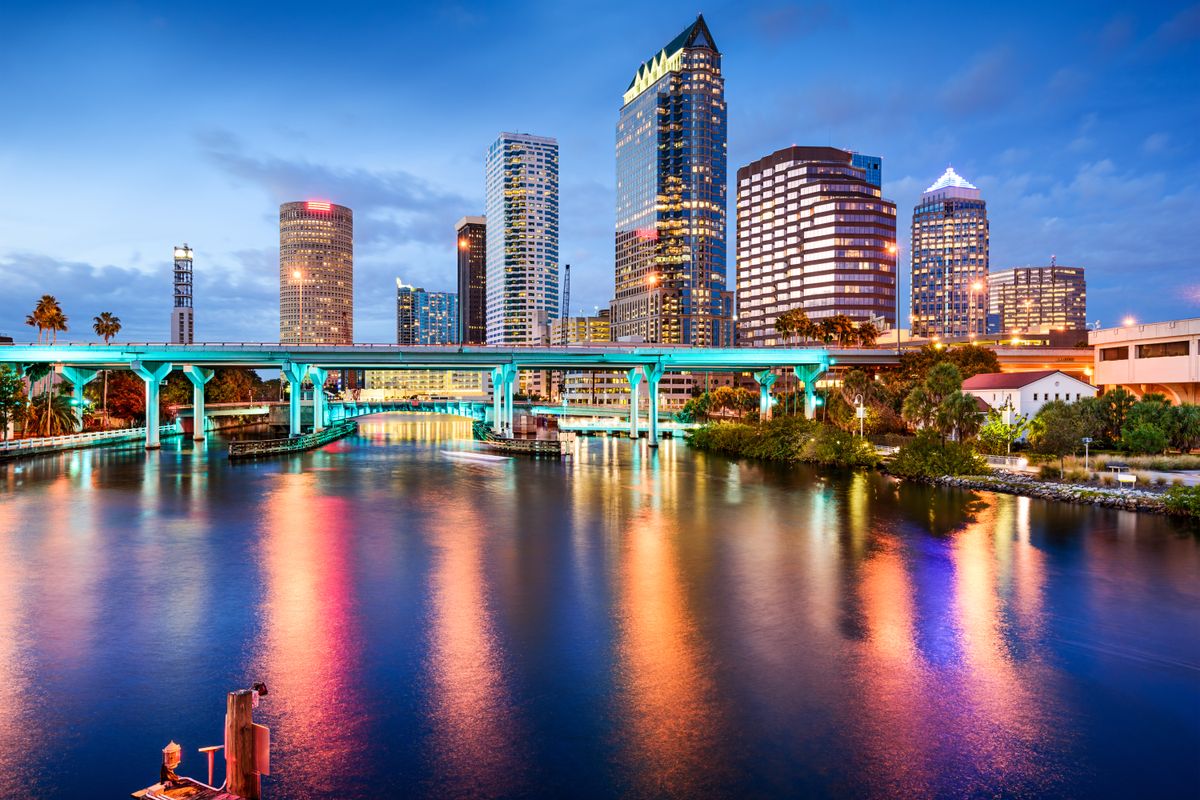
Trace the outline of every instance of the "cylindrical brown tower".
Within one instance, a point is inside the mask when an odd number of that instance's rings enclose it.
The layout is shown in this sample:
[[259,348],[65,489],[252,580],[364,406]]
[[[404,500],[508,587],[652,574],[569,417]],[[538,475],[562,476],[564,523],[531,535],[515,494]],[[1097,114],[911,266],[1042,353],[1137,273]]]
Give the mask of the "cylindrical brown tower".
[[286,344],[353,344],[353,216],[350,208],[323,201],[286,202],[280,206],[280,342]]

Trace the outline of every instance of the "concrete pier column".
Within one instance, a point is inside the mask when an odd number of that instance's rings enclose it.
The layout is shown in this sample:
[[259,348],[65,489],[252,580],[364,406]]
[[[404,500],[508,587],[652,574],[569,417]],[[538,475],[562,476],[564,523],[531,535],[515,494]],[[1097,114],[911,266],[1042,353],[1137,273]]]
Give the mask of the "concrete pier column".
[[193,386],[193,417],[194,421],[193,440],[200,441],[206,439],[205,385],[214,376],[214,371],[192,365],[183,365],[181,369]]
[[159,400],[161,383],[173,369],[173,364],[162,362],[149,362],[135,361],[130,364],[132,370],[145,381],[146,393],[146,406],[145,410],[146,426],[145,449],[158,449],[160,445],[159,433],[160,419]]
[[643,366],[641,369],[647,384],[649,412],[649,434],[648,445],[657,448],[659,439],[659,384],[665,370],[661,362],[651,365]]
[[759,415],[760,421],[765,421],[771,418],[772,405],[770,391],[778,377],[770,370],[764,370],[752,374],[759,386],[760,390],[760,398]]
[[299,436],[302,432],[302,419],[301,415],[302,403],[302,385],[309,372],[309,365],[285,361],[281,366],[282,375],[289,383],[290,388],[289,403],[289,436]]
[[62,366],[59,370],[61,376],[72,383],[73,388],[72,401],[73,412],[75,417],[75,432],[82,432],[83,426],[84,396],[83,397],[84,386],[99,374],[99,370],[72,366]]
[[639,416],[638,418],[640,399],[640,386],[643,376],[640,369],[636,368],[628,371],[627,376],[630,388],[630,399],[629,434],[631,439],[636,439],[640,436],[639,425]]
[[804,384],[804,411],[806,418],[811,419],[815,418],[816,400],[815,389],[817,380],[829,369],[832,362],[823,362],[815,364],[794,366],[794,372],[798,380]]
[[497,435],[502,435],[503,420],[504,368],[501,366],[493,369],[491,373],[493,402],[493,415],[492,424],[493,433]]
[[507,435],[512,436],[514,425],[514,389],[517,379],[519,370],[516,365],[511,364],[505,366],[504,405],[505,422],[507,431]]
[[313,385],[313,431],[316,432],[324,429],[328,425],[327,412],[327,406],[324,389],[329,373],[328,369],[317,367],[309,367],[309,375]]

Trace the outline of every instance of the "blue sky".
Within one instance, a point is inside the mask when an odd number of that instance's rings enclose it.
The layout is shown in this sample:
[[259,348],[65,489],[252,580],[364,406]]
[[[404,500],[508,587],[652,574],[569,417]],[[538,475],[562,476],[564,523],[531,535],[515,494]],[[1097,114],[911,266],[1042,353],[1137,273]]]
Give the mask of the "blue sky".
[[614,127],[622,94],[637,66],[703,11],[725,60],[731,170],[789,144],[830,144],[883,156],[885,196],[897,201],[904,230],[919,193],[950,164],[983,189],[991,217],[992,269],[1057,261],[1088,268],[1090,318],[1114,325],[1127,313],[1145,320],[1200,316],[1200,91],[1200,5],[1185,3],[957,3],[623,3],[519,2],[502,4],[306,3],[3,3],[0,18],[0,334],[32,336],[22,321],[42,292],[57,294],[72,322],[71,338],[89,339],[91,317],[104,309],[120,315],[132,340],[162,340],[168,333],[171,246],[186,241],[196,249],[198,340],[277,340],[277,210],[279,202],[318,196],[351,206],[356,214],[356,340],[394,341],[394,278],[434,289],[454,289],[453,222],[483,208],[483,153],[500,130],[515,130],[558,137],[561,149],[561,256],[572,265],[573,309],[607,304],[613,284]]

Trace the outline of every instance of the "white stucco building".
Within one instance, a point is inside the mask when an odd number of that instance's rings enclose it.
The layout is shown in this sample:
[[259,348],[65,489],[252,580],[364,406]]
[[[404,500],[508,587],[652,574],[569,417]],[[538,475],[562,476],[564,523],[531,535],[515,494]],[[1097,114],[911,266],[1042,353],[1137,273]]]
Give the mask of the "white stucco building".
[[1009,404],[1012,408],[1013,420],[1022,416],[1033,417],[1046,403],[1056,400],[1074,402],[1083,398],[1097,396],[1097,389],[1093,386],[1055,369],[1031,372],[1009,373],[991,373],[976,375],[964,381],[962,390],[984,402],[991,408],[999,411]]
[[1164,393],[1172,403],[1200,403],[1200,318],[1144,324],[1131,324],[1121,327],[1096,330],[1089,333],[1089,342],[1094,350],[1094,383],[1106,390],[1120,385],[1139,397],[1149,392]]

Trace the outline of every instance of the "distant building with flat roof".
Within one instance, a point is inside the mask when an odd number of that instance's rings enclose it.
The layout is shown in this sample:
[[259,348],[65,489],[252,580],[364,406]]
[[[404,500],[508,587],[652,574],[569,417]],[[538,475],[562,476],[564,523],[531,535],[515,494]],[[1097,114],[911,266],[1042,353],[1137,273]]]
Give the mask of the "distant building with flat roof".
[[1053,262],[1047,267],[1017,267],[989,273],[987,280],[988,288],[988,334],[1046,334],[1057,331],[1081,331],[1087,328],[1086,285],[1084,268],[1060,266]]

